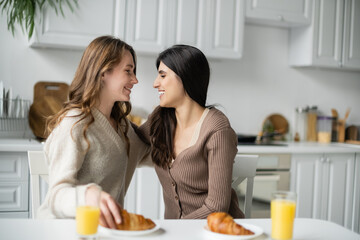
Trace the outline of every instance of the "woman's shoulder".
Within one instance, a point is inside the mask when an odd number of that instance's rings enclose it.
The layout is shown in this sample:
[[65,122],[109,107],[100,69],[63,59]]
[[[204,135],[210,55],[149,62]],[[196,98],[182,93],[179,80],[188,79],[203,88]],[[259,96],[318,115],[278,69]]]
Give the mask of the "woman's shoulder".
[[72,131],[72,135],[76,135],[80,134],[87,121],[88,118],[84,118],[84,113],[79,109],[69,109],[71,110],[67,111],[62,119],[59,123],[53,130],[49,137],[53,135],[69,135],[70,131]]
[[229,120],[225,114],[221,111],[215,108],[216,107],[211,107],[213,108],[210,108],[208,113],[205,119],[203,125],[210,130],[218,130],[231,127]]

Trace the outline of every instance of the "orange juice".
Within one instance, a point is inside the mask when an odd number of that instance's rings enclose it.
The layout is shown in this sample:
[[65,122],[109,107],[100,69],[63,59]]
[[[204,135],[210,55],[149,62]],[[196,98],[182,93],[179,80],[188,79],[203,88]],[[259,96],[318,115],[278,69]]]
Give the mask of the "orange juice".
[[293,233],[293,224],[295,216],[296,202],[291,200],[281,199],[275,199],[271,201],[271,212],[272,228],[272,232],[271,236],[273,239],[280,240],[285,240],[292,239]]
[[97,233],[97,229],[99,224],[100,210],[98,207],[88,206],[78,206],[76,210],[76,217],[77,233],[80,235],[93,235]]

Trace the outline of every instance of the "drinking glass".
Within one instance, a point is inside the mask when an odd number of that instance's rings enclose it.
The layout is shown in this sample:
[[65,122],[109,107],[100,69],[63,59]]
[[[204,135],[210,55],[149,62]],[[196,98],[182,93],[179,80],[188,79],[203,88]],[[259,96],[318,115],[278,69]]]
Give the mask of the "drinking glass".
[[76,187],[76,228],[78,236],[82,238],[88,239],[92,239],[96,238],[97,231],[99,223],[100,213],[100,209],[99,205],[100,201],[101,188],[95,185],[91,187],[91,192],[92,198],[85,201],[85,193],[84,187],[80,186]]
[[293,238],[293,227],[296,209],[296,200],[297,196],[295,192],[282,191],[278,191],[273,193],[272,192],[271,209],[272,232],[271,235],[272,239],[281,240],[288,240]]

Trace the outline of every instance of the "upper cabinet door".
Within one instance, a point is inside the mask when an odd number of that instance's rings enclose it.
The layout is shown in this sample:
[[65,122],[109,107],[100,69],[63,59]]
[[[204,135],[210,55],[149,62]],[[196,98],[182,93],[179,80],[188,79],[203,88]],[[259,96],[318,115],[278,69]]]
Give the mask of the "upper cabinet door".
[[168,33],[167,21],[168,7],[168,1],[164,0],[121,0],[125,2],[126,10],[126,14],[124,26],[125,26],[124,35],[124,40],[133,47],[137,51],[147,53],[158,53],[165,49],[167,45],[167,41],[166,37]]
[[208,11],[206,23],[207,23],[207,35],[205,36],[207,39],[205,52],[207,56],[218,58],[231,58],[238,59],[242,57],[243,47],[244,16],[244,5],[242,0],[208,0]]
[[314,0],[314,11],[312,24],[308,27],[291,28],[290,34],[289,64],[293,66],[314,66],[334,68],[339,68],[356,70],[360,70],[360,24],[360,5],[359,1],[353,0]]
[[345,9],[346,9],[344,18],[345,20],[344,42],[343,61],[343,66],[346,68],[359,68],[360,64],[360,1],[356,0],[345,0]]
[[169,19],[169,22],[174,21],[173,27],[169,29],[170,34],[169,35],[169,46],[173,44],[185,44],[194,46],[200,49],[204,49],[204,35],[205,31],[204,27],[206,24],[205,20],[206,14],[206,8],[204,0],[176,0],[174,1],[173,14],[174,17]]
[[341,66],[342,45],[343,27],[343,0],[319,0],[315,1],[315,5],[316,13],[314,19],[314,38],[313,42],[314,46],[313,56],[314,60],[314,64],[320,66],[335,66]]
[[53,9],[45,8],[40,17],[41,21],[39,25],[36,26],[36,30],[31,41],[31,46],[41,46],[65,48],[76,48],[83,49],[95,38],[101,35],[113,35],[116,10],[115,0],[101,0],[101,7],[99,7],[99,0],[78,0],[79,7],[75,8],[73,13],[68,7],[64,7],[64,12],[65,18],[61,15],[60,11],[57,16]]
[[309,25],[311,22],[311,6],[312,0],[298,0],[294,1],[284,0],[246,0],[246,20],[250,22],[260,23],[262,24],[280,26],[294,26]]

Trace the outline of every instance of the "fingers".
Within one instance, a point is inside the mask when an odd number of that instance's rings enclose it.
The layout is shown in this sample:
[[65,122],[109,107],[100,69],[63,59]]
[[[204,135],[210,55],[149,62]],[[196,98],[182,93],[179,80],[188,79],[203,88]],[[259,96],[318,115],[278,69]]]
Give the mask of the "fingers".
[[111,199],[113,201],[109,201],[108,204],[109,210],[111,211],[112,215],[115,220],[117,224],[121,224],[121,222],[122,218],[121,220],[120,210],[121,208],[119,204]]
[[101,196],[100,203],[101,217],[101,221],[103,221],[105,226],[106,225],[110,228],[116,229],[116,222],[121,224],[121,218],[119,208],[120,210],[120,207],[117,203],[108,193],[102,191]]

